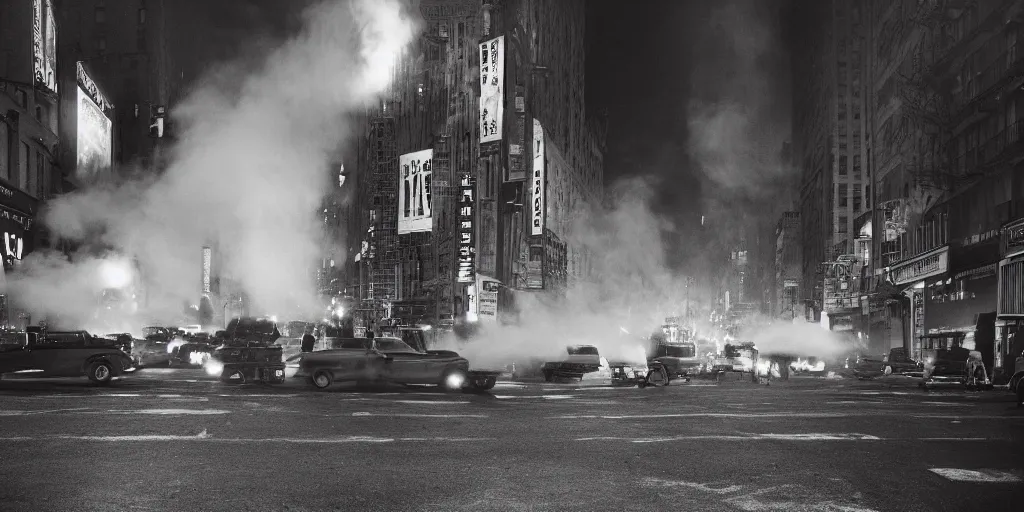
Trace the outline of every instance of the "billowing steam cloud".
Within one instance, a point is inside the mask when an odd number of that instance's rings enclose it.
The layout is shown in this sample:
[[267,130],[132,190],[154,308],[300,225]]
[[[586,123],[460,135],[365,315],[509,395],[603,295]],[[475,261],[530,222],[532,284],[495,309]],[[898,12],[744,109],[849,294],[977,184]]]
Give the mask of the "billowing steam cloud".
[[[256,73],[237,77],[232,87],[210,83],[200,87],[173,111],[181,132],[168,169],[157,178],[85,190],[56,201],[45,220],[56,236],[81,242],[93,249],[102,247],[135,260],[150,285],[150,320],[175,321],[184,301],[196,303],[200,288],[202,245],[215,244],[224,277],[239,283],[259,310],[267,314],[307,312],[316,307],[310,272],[318,257],[321,235],[315,212],[330,183],[326,163],[348,134],[349,115],[368,104],[388,85],[396,55],[413,39],[418,26],[397,0],[327,1],[307,11],[302,33],[271,53]],[[10,295],[31,311],[64,318],[65,323],[84,322],[97,294],[97,260],[79,255],[72,264],[45,254],[33,254],[25,262],[23,275],[12,277]]]
[[570,244],[580,244],[590,248],[593,259],[592,279],[574,282],[565,292],[564,300],[550,300],[543,295],[520,292],[515,296],[522,313],[519,324],[512,326],[492,326],[464,346],[451,345],[476,365],[504,365],[513,361],[556,360],[566,355],[566,345],[594,345],[607,360],[643,361],[648,342],[645,338],[670,315],[682,313],[685,303],[686,291],[684,281],[672,273],[666,260],[662,239],[663,220],[650,210],[653,187],[645,179],[630,179],[612,187],[610,205],[594,205],[593,210],[581,216],[567,237]]

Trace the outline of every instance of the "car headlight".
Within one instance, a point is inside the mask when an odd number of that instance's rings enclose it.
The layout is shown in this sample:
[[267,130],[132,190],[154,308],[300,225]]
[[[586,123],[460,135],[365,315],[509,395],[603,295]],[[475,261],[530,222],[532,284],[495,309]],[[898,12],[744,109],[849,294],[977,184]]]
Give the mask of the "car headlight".
[[207,374],[211,376],[218,376],[223,372],[224,366],[222,362],[212,359],[210,359],[205,363],[204,368]]

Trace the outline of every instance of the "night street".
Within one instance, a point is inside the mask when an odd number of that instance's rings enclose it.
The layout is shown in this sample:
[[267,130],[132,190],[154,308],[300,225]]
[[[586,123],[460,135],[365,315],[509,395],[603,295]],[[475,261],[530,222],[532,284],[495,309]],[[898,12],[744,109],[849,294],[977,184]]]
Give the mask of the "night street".
[[812,511],[1015,510],[1024,497],[1020,456],[1024,436],[1024,413],[1004,390],[976,393],[956,389],[922,392],[912,380],[895,377],[872,381],[799,378],[762,387],[734,378],[717,385],[705,382],[675,383],[666,388],[612,388],[591,380],[581,384],[499,383],[492,394],[445,394],[426,388],[315,392],[295,382],[280,387],[224,386],[197,370],[149,369],[104,389],[73,381],[0,381],[0,454],[4,484],[0,497],[2,510],[630,510],[791,510]]

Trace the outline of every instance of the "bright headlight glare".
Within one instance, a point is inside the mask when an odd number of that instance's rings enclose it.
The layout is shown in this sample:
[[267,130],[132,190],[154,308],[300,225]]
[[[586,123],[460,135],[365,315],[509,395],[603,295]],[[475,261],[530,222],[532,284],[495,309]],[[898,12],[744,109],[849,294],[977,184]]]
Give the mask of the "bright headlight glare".
[[215,376],[220,375],[223,371],[224,366],[221,362],[214,360],[208,360],[204,366],[205,371],[208,375]]

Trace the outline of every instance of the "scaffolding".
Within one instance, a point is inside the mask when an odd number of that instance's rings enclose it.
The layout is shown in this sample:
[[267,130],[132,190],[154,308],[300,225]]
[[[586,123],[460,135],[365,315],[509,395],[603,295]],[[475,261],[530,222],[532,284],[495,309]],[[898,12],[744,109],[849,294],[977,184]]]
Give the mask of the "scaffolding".
[[373,172],[371,191],[373,199],[372,209],[378,212],[377,222],[374,232],[375,257],[370,263],[370,277],[366,298],[373,303],[373,310],[383,302],[396,299],[396,268],[398,264],[397,211],[397,171],[398,167],[396,149],[395,123],[392,117],[381,116],[371,119],[370,145],[370,167]]

